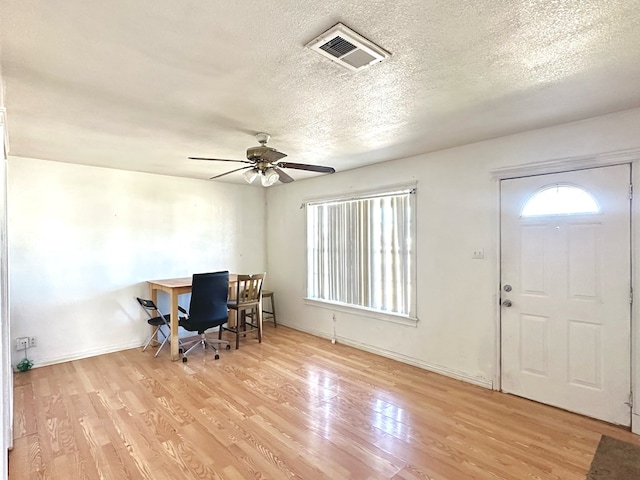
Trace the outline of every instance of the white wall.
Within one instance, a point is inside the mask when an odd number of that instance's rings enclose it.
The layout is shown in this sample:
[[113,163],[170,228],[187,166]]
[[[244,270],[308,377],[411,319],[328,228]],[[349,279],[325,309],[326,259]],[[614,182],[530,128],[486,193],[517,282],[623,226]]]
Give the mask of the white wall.
[[8,465],[7,450],[13,447],[13,380],[10,356],[10,333],[9,305],[7,228],[7,208],[6,204],[7,190],[6,129],[6,111],[3,105],[3,88],[2,77],[0,73],[0,337],[0,382],[2,386],[0,390],[0,403],[2,407],[1,417],[0,466],[0,479],[8,479]]
[[[270,288],[276,291],[279,323],[330,338],[332,334],[332,314],[336,315],[337,336],[339,341],[489,387],[497,379],[497,295],[499,278],[498,265],[498,187],[490,171],[503,167],[640,147],[640,108],[589,120],[497,139],[276,187],[268,190],[268,268],[270,272]],[[310,198],[334,195],[417,180],[418,326],[411,327],[305,304],[305,211],[300,208],[301,203]],[[472,260],[472,251],[484,247],[485,260]],[[640,235],[635,234],[635,252],[640,255]],[[634,169],[640,186],[639,168]],[[636,372],[637,382],[640,386],[640,375]],[[640,325],[635,315],[634,324]]]
[[[12,339],[24,336],[36,336],[38,345],[27,353],[37,366],[139,346],[149,333],[144,314],[135,300],[136,296],[150,296],[146,280],[186,276],[196,273],[226,269],[242,273],[264,271],[266,264],[264,242],[264,190],[260,188],[83,166],[32,159],[9,157],[8,201]],[[14,351],[13,365],[23,357]]]

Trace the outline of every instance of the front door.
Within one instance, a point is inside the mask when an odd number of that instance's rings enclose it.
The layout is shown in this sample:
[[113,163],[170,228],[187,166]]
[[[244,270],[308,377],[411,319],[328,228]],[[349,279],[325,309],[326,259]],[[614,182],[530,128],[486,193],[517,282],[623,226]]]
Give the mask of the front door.
[[501,181],[501,375],[503,391],[627,427],[630,423],[630,304],[631,293],[630,270],[630,165],[622,165],[506,180]]

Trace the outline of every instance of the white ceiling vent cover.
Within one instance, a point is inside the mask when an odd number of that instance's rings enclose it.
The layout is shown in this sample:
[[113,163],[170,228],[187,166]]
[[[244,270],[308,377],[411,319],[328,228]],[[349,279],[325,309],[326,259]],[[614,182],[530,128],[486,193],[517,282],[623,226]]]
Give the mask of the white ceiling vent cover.
[[330,59],[340,65],[352,71],[359,71],[369,66],[388,58],[391,54],[341,23],[339,23],[307,44],[306,47]]

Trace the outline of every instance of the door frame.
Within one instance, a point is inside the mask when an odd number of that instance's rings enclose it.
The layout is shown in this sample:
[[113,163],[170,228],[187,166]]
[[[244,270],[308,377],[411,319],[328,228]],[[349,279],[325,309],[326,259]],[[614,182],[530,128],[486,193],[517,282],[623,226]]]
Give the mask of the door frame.
[[[632,185],[640,186],[640,148],[624,150],[588,155],[555,159],[546,161],[528,163],[495,169],[491,171],[492,178],[495,184],[497,221],[496,226],[495,278],[496,282],[494,298],[495,316],[495,366],[493,382],[493,390],[502,390],[501,325],[501,309],[500,305],[501,285],[501,199],[501,180],[539,175],[559,173],[616,165],[630,164]],[[631,335],[630,348],[632,405],[631,410],[631,431],[640,435],[640,368],[634,368],[640,360],[640,308],[635,308],[638,300],[635,290],[636,279],[640,280],[640,267],[635,260],[640,257],[640,218],[640,187],[638,187],[631,200],[630,230],[631,234],[630,270],[633,299],[631,306]]]

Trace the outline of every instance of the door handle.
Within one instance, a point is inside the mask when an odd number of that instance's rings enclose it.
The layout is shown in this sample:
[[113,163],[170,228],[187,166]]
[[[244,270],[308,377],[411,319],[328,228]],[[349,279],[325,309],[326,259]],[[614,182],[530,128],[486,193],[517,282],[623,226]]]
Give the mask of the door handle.
[[505,307],[511,307],[512,305],[512,301],[507,299],[503,301],[502,304]]

